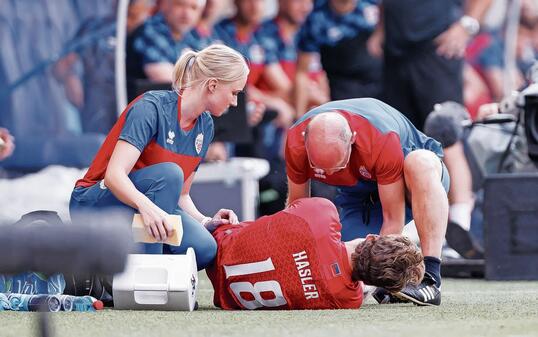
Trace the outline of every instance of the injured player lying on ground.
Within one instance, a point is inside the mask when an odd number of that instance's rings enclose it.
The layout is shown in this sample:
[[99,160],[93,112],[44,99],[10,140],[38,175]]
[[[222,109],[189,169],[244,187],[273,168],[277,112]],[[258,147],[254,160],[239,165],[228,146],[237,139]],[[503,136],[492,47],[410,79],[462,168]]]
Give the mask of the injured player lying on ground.
[[214,289],[214,305],[224,309],[346,309],[359,308],[363,300],[363,284],[382,287],[392,292],[399,292],[406,284],[418,284],[425,274],[422,252],[407,238],[400,235],[390,235],[384,236],[370,235],[365,239],[359,239],[348,242],[341,242],[341,226],[336,208],[329,200],[318,198],[297,199],[286,209],[275,214],[235,225],[224,225],[216,229],[213,234],[218,244],[217,258],[206,270]]

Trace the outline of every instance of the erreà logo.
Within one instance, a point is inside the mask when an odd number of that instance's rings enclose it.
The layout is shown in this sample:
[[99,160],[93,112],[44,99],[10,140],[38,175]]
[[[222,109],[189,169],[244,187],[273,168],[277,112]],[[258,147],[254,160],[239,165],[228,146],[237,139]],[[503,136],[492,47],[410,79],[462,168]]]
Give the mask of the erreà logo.
[[168,137],[166,141],[169,144],[173,144],[174,142],[175,134],[174,132],[170,130],[168,133]]
[[201,154],[200,153],[202,149],[204,137],[202,133],[200,133],[196,136],[195,143],[195,149],[197,153],[197,154]]

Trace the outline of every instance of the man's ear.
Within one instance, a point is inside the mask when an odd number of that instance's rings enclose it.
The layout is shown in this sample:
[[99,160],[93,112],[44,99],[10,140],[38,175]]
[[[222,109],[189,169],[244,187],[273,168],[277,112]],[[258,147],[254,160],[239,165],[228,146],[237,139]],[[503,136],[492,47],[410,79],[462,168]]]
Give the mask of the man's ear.
[[207,83],[209,92],[212,93],[216,90],[217,84],[218,83],[217,79],[212,78],[210,79],[209,79]]

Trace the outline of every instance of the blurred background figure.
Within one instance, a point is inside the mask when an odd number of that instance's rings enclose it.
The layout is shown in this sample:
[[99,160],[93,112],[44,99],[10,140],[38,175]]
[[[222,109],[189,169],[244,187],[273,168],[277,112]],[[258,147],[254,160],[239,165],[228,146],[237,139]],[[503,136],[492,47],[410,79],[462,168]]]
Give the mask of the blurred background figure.
[[94,132],[106,134],[117,119],[116,110],[116,101],[114,96],[107,94],[115,90],[114,71],[114,55],[116,46],[115,31],[115,15],[113,11],[104,17],[89,17],[82,24],[72,39],[74,41],[96,37],[95,41],[75,51],[68,54],[57,62],[53,68],[53,73],[56,79],[64,85],[65,95],[69,102],[78,113],[82,132]]
[[206,0],[206,3],[201,15],[201,17],[196,26],[189,33],[193,35],[193,39],[197,41],[198,45],[198,49],[202,49],[208,46],[213,43],[217,42],[221,42],[217,34],[214,29],[215,24],[222,18],[224,9],[226,4],[224,1],[214,0]]
[[450,101],[434,105],[434,109],[428,116],[425,123],[425,133],[441,142],[444,154],[443,161],[446,165],[451,177],[448,195],[449,205],[449,213],[447,231],[447,240],[450,247],[463,257],[468,258],[483,258],[483,248],[473,244],[474,240],[471,235],[471,216],[474,206],[474,201],[472,174],[466,156],[464,148],[464,141],[465,135],[462,123],[470,120],[470,115],[463,105]]
[[309,72],[316,59],[320,57],[322,66],[327,75],[329,83],[331,100],[365,97],[379,98],[381,93],[381,62],[370,54],[366,46],[366,42],[371,35],[378,21],[378,13],[377,0],[328,0],[320,2],[308,17],[298,34],[298,54],[296,83],[298,115],[303,115],[307,108],[306,100],[300,96],[309,86]]
[[14,137],[10,134],[8,130],[4,128],[0,128],[0,161],[8,157],[13,153],[15,146],[15,141]]
[[[274,112],[274,122],[278,128],[286,128],[290,126],[293,120],[295,113],[292,107],[286,100],[290,95],[292,86],[290,81],[279,64],[277,56],[273,50],[266,49],[262,44],[259,33],[265,12],[266,0],[235,0],[236,13],[233,17],[222,20],[216,26],[219,38],[227,45],[241,52],[249,61],[250,71],[247,89],[250,103],[261,104]],[[260,86],[262,78],[266,86],[261,91]]]
[[[313,8],[313,0],[292,0],[288,1],[280,0],[278,3],[278,11],[276,16],[264,22],[261,27],[260,32],[261,40],[264,48],[274,51],[277,56],[280,65],[292,83],[296,85],[297,63],[297,33],[303,24]],[[299,111],[305,111],[305,108],[324,103],[329,99],[328,87],[326,77],[321,67],[319,56],[313,58],[311,62],[308,66],[305,73],[299,73],[306,76],[305,80],[301,80],[304,85],[299,86],[295,85],[288,99],[295,108],[297,112],[296,118],[300,117]],[[267,83],[262,82],[259,87],[266,90],[271,89]]]
[[383,0],[381,6],[381,20],[367,45],[373,54],[384,57],[383,96],[385,101],[406,115],[417,128],[422,130],[426,118],[434,104],[450,100],[463,104],[463,56],[468,42],[480,29],[480,21],[492,0],[467,0],[464,7],[460,2],[450,1]]
[[194,49],[195,42],[188,33],[198,22],[205,4],[205,0],[161,0],[159,5],[157,14],[151,17],[131,34],[127,43],[127,69],[130,99],[139,94],[136,85],[136,79],[147,79],[152,82],[161,83],[172,83],[171,75],[174,63],[185,50]]
[[156,0],[130,0],[128,8],[127,19],[127,33],[130,34],[150,17],[156,9]]

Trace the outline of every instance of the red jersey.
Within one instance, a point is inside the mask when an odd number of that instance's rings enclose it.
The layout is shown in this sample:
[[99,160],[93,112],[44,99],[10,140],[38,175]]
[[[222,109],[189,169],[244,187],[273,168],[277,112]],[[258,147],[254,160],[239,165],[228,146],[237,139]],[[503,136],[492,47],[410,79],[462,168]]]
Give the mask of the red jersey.
[[244,222],[238,225],[227,225],[219,227],[213,234],[218,244],[217,257],[213,265],[206,269],[214,289],[214,304],[224,309],[316,309],[359,308],[362,303],[362,283],[351,281],[351,270],[345,245],[341,240],[341,226],[336,208],[330,201],[320,198],[297,199],[289,208],[270,216],[266,216],[252,222]]

